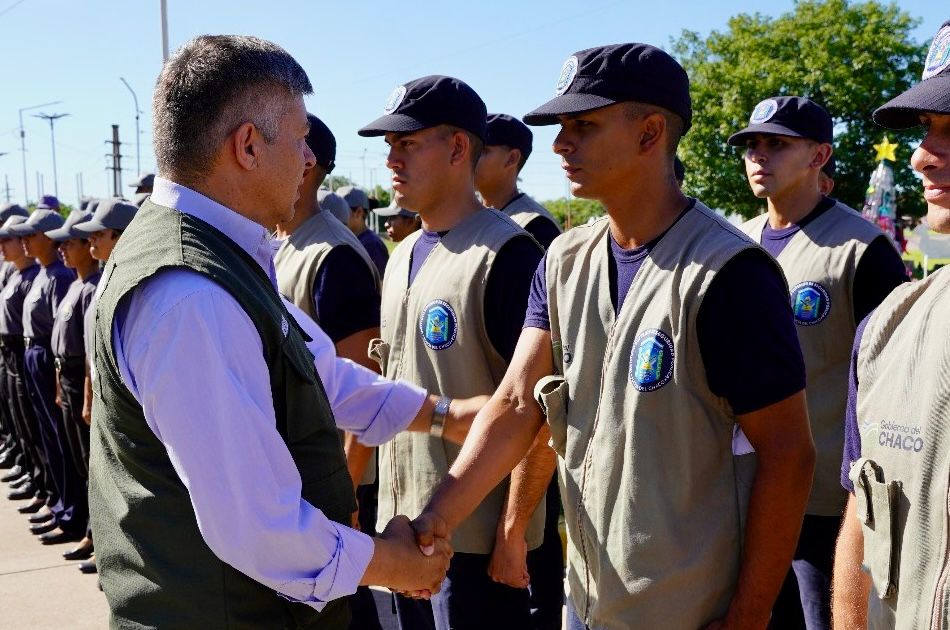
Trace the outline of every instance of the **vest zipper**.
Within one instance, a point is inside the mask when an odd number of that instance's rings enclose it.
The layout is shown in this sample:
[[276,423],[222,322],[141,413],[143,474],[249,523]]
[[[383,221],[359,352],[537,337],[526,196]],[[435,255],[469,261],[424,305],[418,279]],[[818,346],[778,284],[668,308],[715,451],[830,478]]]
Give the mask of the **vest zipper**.
[[[591,623],[590,614],[590,585],[591,579],[587,549],[586,535],[582,526],[580,515],[581,515],[590,463],[592,459],[592,442],[599,424],[601,409],[600,405],[598,405],[585,453],[581,474],[576,511],[578,537],[580,544],[580,548],[585,574],[585,587],[584,622],[589,627]],[[614,332],[616,327],[617,317],[608,330],[604,361],[603,361],[598,395],[598,398],[602,397],[606,380],[607,367],[613,351]]]
[[[938,580],[933,604],[931,630],[942,630],[944,623],[944,602],[948,579],[950,579],[950,544],[945,540],[946,549],[944,555],[943,566]],[[947,497],[947,514],[950,515],[950,490],[948,490]]]

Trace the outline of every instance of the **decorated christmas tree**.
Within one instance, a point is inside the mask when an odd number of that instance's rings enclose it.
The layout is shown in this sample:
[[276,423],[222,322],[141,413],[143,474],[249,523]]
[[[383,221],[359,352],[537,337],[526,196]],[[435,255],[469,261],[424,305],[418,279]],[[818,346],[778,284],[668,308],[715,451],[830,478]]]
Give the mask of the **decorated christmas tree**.
[[890,143],[886,135],[882,142],[873,146],[877,152],[876,160],[878,164],[871,176],[862,212],[863,216],[880,227],[882,231],[893,239],[895,238],[896,210],[896,194],[894,180],[894,174],[889,162],[896,162],[895,150],[898,145]]

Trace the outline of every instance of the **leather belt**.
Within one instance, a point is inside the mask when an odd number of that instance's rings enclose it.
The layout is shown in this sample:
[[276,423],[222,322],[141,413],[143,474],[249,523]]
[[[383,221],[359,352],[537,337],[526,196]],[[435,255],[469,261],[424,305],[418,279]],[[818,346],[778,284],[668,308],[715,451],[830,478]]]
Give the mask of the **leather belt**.
[[54,362],[55,368],[60,371],[61,371],[65,368],[84,366],[85,360],[84,354],[80,356],[74,356],[70,357],[64,356],[55,357]]
[[23,337],[24,347],[28,349],[35,346],[38,346],[46,348],[50,347],[51,337]]

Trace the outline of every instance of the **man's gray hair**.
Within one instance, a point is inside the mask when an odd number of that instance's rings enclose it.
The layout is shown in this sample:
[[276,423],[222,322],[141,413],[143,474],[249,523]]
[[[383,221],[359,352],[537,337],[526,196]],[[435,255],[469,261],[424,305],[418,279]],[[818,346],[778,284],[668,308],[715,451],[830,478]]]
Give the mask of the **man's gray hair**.
[[282,117],[287,111],[288,98],[312,93],[312,86],[303,68],[283,49],[275,44],[255,37],[230,35],[204,35],[193,39],[182,46],[165,63],[158,78],[153,98],[153,143],[160,173],[187,185],[199,182],[210,172],[215,155],[227,137],[243,124],[251,121],[268,144],[276,141]]

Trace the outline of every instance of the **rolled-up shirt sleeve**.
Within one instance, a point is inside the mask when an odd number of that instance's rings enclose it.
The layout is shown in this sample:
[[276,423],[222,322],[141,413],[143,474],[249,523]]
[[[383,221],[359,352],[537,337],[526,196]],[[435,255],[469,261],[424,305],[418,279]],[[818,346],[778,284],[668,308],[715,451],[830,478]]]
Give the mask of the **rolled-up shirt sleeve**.
[[320,609],[329,601],[355,592],[375,549],[371,537],[329,520],[322,512],[301,497],[301,479],[287,446],[277,431],[267,366],[263,358],[261,339],[249,317],[223,288],[192,272],[175,270],[160,273],[135,291],[125,310],[116,313],[115,348],[122,378],[142,406],[147,423],[166,448],[173,467],[188,490],[201,534],[211,550],[224,562],[289,599]]
[[362,444],[376,446],[391,440],[396,434],[406,429],[422,407],[427,394],[426,390],[408,382],[389,380],[349,360],[337,357],[332,340],[313,320],[291,302],[283,300],[289,311],[312,340],[307,344],[314,357],[315,365],[331,404],[338,427],[354,433]]

